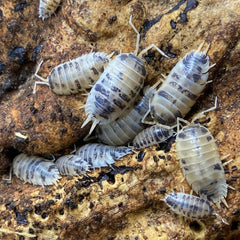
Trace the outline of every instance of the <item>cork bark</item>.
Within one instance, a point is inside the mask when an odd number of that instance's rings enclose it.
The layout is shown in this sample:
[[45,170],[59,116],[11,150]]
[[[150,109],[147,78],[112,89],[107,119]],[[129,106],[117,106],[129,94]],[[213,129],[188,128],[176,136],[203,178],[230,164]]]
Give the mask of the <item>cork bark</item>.
[[38,74],[46,78],[54,66],[92,51],[102,51],[107,53],[134,52],[136,44],[136,34],[128,23],[131,14],[134,24],[141,34],[140,50],[153,43],[169,55],[169,59],[164,58],[153,48],[144,57],[148,74],[146,84],[154,84],[163,74],[167,75],[178,61],[189,51],[197,48],[204,41],[206,46],[210,44],[208,53],[211,64],[217,63],[209,72],[211,81],[186,118],[189,122],[193,115],[214,105],[214,98],[218,96],[218,107],[200,120],[211,132],[216,140],[221,157],[229,154],[233,161],[225,167],[227,183],[236,189],[229,189],[227,198],[228,208],[223,206],[218,212],[230,225],[225,225],[216,217],[196,221],[186,220],[172,212],[160,199],[164,198],[165,194],[174,191],[182,191],[182,186],[188,194],[191,190],[185,180],[181,182],[183,175],[176,157],[174,137],[165,143],[138,151],[117,162],[113,167],[95,171],[88,176],[72,177],[63,177],[56,186],[42,187],[25,184],[14,176],[11,181],[1,180],[0,189],[0,238],[5,239],[117,239],[237,239],[239,235],[240,209],[239,181],[240,157],[239,145],[240,127],[240,76],[240,40],[240,4],[238,0],[198,1],[155,1],[119,0],[85,1],[64,0],[53,16],[43,22],[38,16],[38,1],[3,1],[0,5],[0,19],[1,33],[0,48],[1,52],[0,63],[0,172],[5,177],[14,155],[20,152],[58,156],[60,153],[73,150],[73,143],[80,145],[90,126],[80,129],[86,117],[83,109],[79,109],[86,101],[86,96],[79,94],[68,96],[58,96],[51,91],[48,86],[38,85],[36,94],[32,93],[35,80],[34,73],[40,61],[45,60]]

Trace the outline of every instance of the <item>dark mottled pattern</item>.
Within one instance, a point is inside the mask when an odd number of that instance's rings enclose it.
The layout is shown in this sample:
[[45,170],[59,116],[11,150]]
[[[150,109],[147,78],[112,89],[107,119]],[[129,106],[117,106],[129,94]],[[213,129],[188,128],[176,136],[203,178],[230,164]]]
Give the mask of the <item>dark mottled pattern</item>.
[[127,106],[124,104],[120,101],[116,99],[111,100],[113,101],[113,103],[121,109],[123,109]]
[[119,56],[121,61],[125,61],[128,57],[128,54],[120,54]]
[[89,69],[92,70],[95,75],[99,75],[99,73],[95,67],[93,67]]
[[131,99],[124,93],[119,93],[119,97],[125,101],[126,102],[130,102]]
[[78,89],[81,89],[81,85],[79,81],[77,80],[74,81],[75,85],[75,87],[76,85]]
[[207,141],[211,141],[212,140],[212,136],[207,136]]
[[107,97],[109,97],[110,91],[106,90],[103,86],[103,85],[97,83],[95,86],[95,90],[98,92],[99,92],[103,95]]
[[171,86],[178,90],[178,91],[192,100],[195,100],[199,97],[189,91],[188,89],[184,88],[183,87],[181,84],[175,81],[170,81],[169,84]]
[[214,166],[214,170],[222,170],[222,166],[221,168],[220,164],[215,164]]
[[204,127],[200,127],[202,133],[204,133],[204,134],[208,132],[208,130]]

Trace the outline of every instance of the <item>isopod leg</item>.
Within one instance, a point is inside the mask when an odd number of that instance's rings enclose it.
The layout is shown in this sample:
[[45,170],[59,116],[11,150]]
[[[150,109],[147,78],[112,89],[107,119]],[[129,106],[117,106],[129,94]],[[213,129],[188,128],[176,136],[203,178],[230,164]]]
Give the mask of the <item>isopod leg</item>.
[[42,81],[36,81],[34,85],[33,93],[35,94],[36,92],[36,86],[40,84],[48,85],[49,87],[48,79],[46,79],[42,77],[37,74],[43,62],[43,59],[38,66],[34,75]]
[[213,215],[215,215],[220,218],[223,223],[227,225],[229,225],[229,223],[225,221],[222,217],[222,216],[217,213],[213,213]]
[[132,20],[132,16],[131,14],[129,21],[130,26],[131,26],[136,33],[137,35],[136,48],[134,52],[134,55],[137,55],[139,49],[140,35],[138,31],[134,25],[133,26]]
[[165,53],[154,44],[152,44],[150,45],[139,53],[138,57],[140,57],[150,49],[153,48],[155,48],[159,53],[167,58],[169,58]]
[[193,118],[191,122],[194,122],[198,119],[204,116],[205,113],[215,110],[217,107],[217,95],[215,98],[215,102],[214,106],[206,110],[199,113]]
[[150,110],[149,109],[143,117],[141,121],[141,122],[145,124],[153,125],[156,123],[153,121],[146,121],[147,116],[150,114]]
[[182,118],[177,117],[177,126],[176,124],[177,129],[177,133],[179,133],[180,129],[180,124],[181,126],[180,121],[183,122],[188,125],[190,124],[188,121]]
[[43,59],[39,64],[34,75],[38,78],[44,82],[48,82],[48,79],[45,79],[37,74],[43,62]]

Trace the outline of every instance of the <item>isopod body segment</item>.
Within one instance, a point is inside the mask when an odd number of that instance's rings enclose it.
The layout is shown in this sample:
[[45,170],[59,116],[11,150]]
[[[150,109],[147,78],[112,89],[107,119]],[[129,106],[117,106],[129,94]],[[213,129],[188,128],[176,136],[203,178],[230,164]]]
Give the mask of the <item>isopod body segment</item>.
[[148,47],[142,51],[137,55],[139,47],[140,34],[132,23],[130,16],[129,23],[137,34],[137,39],[136,48],[134,53],[124,53],[120,54],[113,59],[109,64],[90,92],[85,106],[85,111],[87,118],[81,127],[84,127],[88,122],[92,121],[92,126],[89,133],[90,135],[98,123],[103,124],[107,124],[117,119],[121,115],[129,108],[132,107],[135,100],[144,84],[144,81],[146,77],[146,70],[144,65],[144,61],[139,57],[153,47],[154,47],[163,55],[167,57],[160,49],[153,44]]
[[112,54],[108,55],[103,52],[91,52],[81,56],[77,58],[60,64],[52,69],[47,79],[40,77],[37,73],[40,67],[42,62],[39,65],[36,71],[35,76],[43,81],[35,81],[34,92],[35,94],[36,90],[36,85],[40,84],[44,84],[49,85],[50,89],[55,93],[61,95],[66,95],[75,94],[81,91],[84,91],[92,86],[98,79],[102,73],[109,62],[110,57]]
[[194,124],[187,126],[183,127],[178,133],[176,139],[176,153],[179,160],[184,175],[187,181],[191,186],[193,190],[203,198],[218,204],[219,206],[221,201],[227,205],[225,199],[227,195],[227,190],[228,186],[226,182],[224,171],[215,140],[207,128],[198,124]]
[[155,91],[156,91],[155,86],[151,87],[148,87],[144,95],[140,101],[128,112],[121,116],[116,120],[107,124],[99,124],[96,130],[96,134],[99,141],[108,145],[123,145],[127,143],[131,140],[141,131],[145,128],[145,124],[142,123],[142,119],[144,115],[145,115],[149,108],[149,101]]
[[136,149],[140,149],[155,145],[165,141],[166,140],[171,137],[174,133],[174,132],[172,129],[164,128],[160,126],[156,125],[153,125],[143,130],[138,134],[135,137],[132,142],[133,147]]
[[117,119],[128,108],[132,106],[135,100],[143,86],[146,76],[146,72],[143,60],[137,57],[132,53],[124,53],[117,56],[110,62],[105,70],[91,90],[88,96],[87,101],[85,107],[85,112],[88,117],[82,126],[82,127],[86,125],[89,121],[93,121],[92,127],[90,133],[92,132],[95,127],[98,123],[107,124]]
[[184,58],[179,61],[172,70],[164,82],[156,92],[150,101],[150,113],[155,122],[165,125],[171,126],[175,124],[177,120],[177,117],[183,118],[189,111],[196,101],[200,95],[204,88],[207,83],[208,75],[208,70],[212,67],[209,64],[209,58],[206,54],[207,50],[203,51],[200,51],[202,44],[201,44],[198,50],[187,53]]
[[210,216],[212,214],[214,210],[212,206],[210,201],[200,198],[196,196],[187,194],[182,192],[179,192],[175,193],[170,193],[166,195],[164,199],[162,199],[171,209],[173,211],[178,214],[188,218],[194,218],[196,219]]
[[60,4],[62,0],[40,0],[39,5],[39,17],[43,20],[51,16],[56,10]]
[[19,178],[26,182],[31,183],[34,185],[41,185],[41,186],[57,184],[55,183],[61,178],[55,164],[51,161],[35,156],[29,156],[23,153],[21,153],[14,158],[13,163],[13,173]]
[[84,174],[88,171],[90,166],[87,161],[82,158],[82,157],[78,155],[74,155],[70,154],[71,155],[65,155],[57,159],[56,164],[57,169],[58,167],[59,172],[61,175],[78,176],[82,174]]
[[81,147],[76,151],[75,155],[80,156],[84,161],[88,163],[89,167],[89,169],[93,169],[98,168],[105,167],[114,163],[115,161],[120,159],[126,155],[132,153],[131,148],[122,146],[117,147],[115,146],[108,146],[103,144],[93,143],[91,144],[87,144]]
[[216,214],[214,207],[213,207],[211,202],[206,199],[201,198],[190,194],[187,194],[183,192],[176,192],[178,193],[173,192],[166,195],[164,199],[160,199],[163,201],[168,205],[173,212],[182,216],[193,219],[198,219],[211,217],[211,215],[214,215],[220,218],[223,223],[229,225],[229,223],[224,220],[217,212]]

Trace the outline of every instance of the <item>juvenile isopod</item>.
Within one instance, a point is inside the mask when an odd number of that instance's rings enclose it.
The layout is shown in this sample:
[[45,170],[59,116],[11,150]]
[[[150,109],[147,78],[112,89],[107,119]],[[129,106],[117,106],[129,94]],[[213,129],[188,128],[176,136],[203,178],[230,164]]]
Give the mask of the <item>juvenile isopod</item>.
[[169,138],[174,134],[174,131],[172,129],[164,128],[160,126],[156,125],[153,125],[143,130],[138,134],[135,137],[132,142],[132,146],[136,149],[140,149],[155,145],[165,141]]
[[23,153],[21,153],[14,158],[13,163],[13,173],[19,178],[26,182],[31,183],[34,185],[41,185],[41,186],[57,184],[55,183],[61,178],[55,164],[51,161],[35,156],[29,156]]
[[84,174],[88,171],[90,166],[88,162],[81,157],[82,156],[76,155],[71,154],[69,155],[65,155],[57,159],[56,164],[57,169],[58,167],[59,172],[61,175],[78,176],[82,174]]
[[109,146],[102,144],[93,143],[91,144],[87,144],[81,147],[77,150],[75,154],[79,156],[85,161],[89,164],[89,168],[95,170],[93,169],[98,168],[105,167],[114,163],[115,161],[113,160],[118,160],[127,155],[131,153],[132,153],[131,148],[123,146],[115,147],[117,146]]
[[85,105],[85,112],[88,117],[85,121],[82,126],[83,128],[88,122],[93,121],[89,134],[92,132],[98,123],[107,124],[117,119],[121,115],[129,108],[133,105],[135,100],[143,86],[146,75],[146,71],[143,60],[139,58],[140,56],[154,46],[162,55],[166,56],[163,52],[154,45],[153,44],[144,50],[137,56],[137,52],[138,52],[140,35],[135,27],[132,23],[130,18],[129,23],[137,34],[137,39],[136,50],[132,53],[123,53],[116,56],[109,64],[105,70],[91,90],[88,96],[87,101]]
[[151,87],[147,87],[146,91],[144,95],[140,101],[133,107],[131,111],[121,116],[116,120],[107,124],[99,124],[96,130],[96,135],[99,141],[108,145],[123,145],[127,143],[131,140],[141,131],[145,128],[145,124],[142,123],[142,119],[148,110],[149,106],[149,101],[153,94],[156,90],[158,83]]
[[42,81],[36,81],[34,87],[33,93],[37,92],[36,91],[36,86],[39,84],[46,84],[51,88],[54,93],[61,95],[66,95],[75,94],[81,91],[84,91],[92,86],[98,79],[104,70],[104,68],[108,65],[110,58],[112,54],[108,55],[103,52],[91,52],[81,56],[77,58],[60,64],[52,69],[47,79],[45,79],[38,75],[37,73],[43,61],[39,65],[36,71],[35,76]]
[[224,171],[218,150],[214,139],[212,135],[207,128],[198,124],[193,124],[184,127],[177,133],[176,142],[176,153],[179,160],[184,175],[187,181],[191,186],[193,190],[203,198],[207,199],[214,202],[219,206],[221,201],[227,206],[226,200],[225,199],[227,195],[228,187],[225,176]]
[[209,66],[209,58],[206,54],[208,50],[208,48],[204,51],[200,51],[202,47],[203,42],[196,51],[192,51],[186,54],[183,59],[180,60],[172,70],[164,82],[155,93],[150,101],[149,111],[154,121],[162,125],[172,126],[172,125],[176,124],[177,117],[183,118],[189,111],[196,101],[200,95],[204,88],[207,83],[208,75],[208,70],[215,65]]
[[60,4],[62,0],[40,0],[39,5],[39,17],[43,20],[51,16],[56,10]]
[[221,218],[222,222],[228,225],[229,225],[220,215],[215,212],[211,202],[205,199],[192,195],[181,192],[177,192],[179,193],[170,193],[166,195],[164,199],[162,199],[171,209],[173,211],[178,214],[188,218],[195,219],[199,219],[211,216],[211,215],[215,215]]

